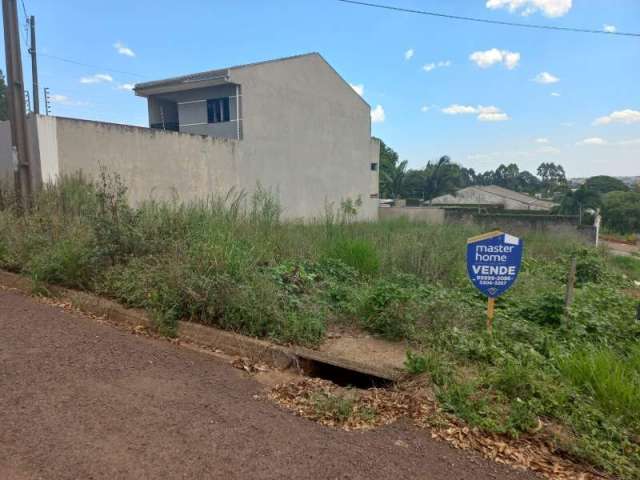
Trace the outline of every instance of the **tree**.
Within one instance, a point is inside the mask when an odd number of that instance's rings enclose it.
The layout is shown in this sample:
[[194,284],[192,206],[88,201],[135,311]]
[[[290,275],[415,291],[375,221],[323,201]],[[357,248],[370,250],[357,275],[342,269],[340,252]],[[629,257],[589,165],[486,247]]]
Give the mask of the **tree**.
[[0,121],[8,120],[8,112],[6,92],[6,84],[4,74],[2,70],[0,70]]
[[549,195],[560,190],[566,189],[567,183],[566,177],[564,169],[561,165],[557,165],[551,162],[544,162],[537,168],[537,175],[542,179],[542,183],[546,193]]
[[379,185],[381,198],[396,198],[402,195],[402,189],[406,173],[407,164],[406,160],[399,162],[399,157],[397,153],[380,139],[378,139],[380,143]]
[[424,179],[424,200],[430,200],[441,195],[453,193],[458,189],[459,181],[459,172],[460,168],[458,165],[452,164],[448,156],[443,156],[436,163],[428,162],[425,168]]
[[588,178],[583,187],[601,194],[605,194],[614,191],[629,191],[629,187],[625,183],[618,179],[610,176],[602,175]]
[[613,191],[603,195],[602,206],[602,215],[604,227],[622,234],[636,233],[640,232],[640,193],[632,192]]
[[598,192],[588,188],[584,184],[581,187],[574,191],[570,191],[566,193],[561,202],[558,213],[568,215],[580,215],[585,209],[590,208],[595,209],[601,206],[601,196]]

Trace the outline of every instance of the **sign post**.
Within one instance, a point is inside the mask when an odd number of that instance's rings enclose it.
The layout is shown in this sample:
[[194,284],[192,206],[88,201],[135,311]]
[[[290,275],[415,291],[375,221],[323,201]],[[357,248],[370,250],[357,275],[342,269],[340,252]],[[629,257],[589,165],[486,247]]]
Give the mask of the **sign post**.
[[469,238],[467,242],[467,270],[470,280],[478,290],[488,297],[487,312],[487,331],[492,335],[495,304],[495,299],[504,293],[512,286],[516,279],[520,269],[523,251],[523,241],[517,237],[498,231],[495,231]]

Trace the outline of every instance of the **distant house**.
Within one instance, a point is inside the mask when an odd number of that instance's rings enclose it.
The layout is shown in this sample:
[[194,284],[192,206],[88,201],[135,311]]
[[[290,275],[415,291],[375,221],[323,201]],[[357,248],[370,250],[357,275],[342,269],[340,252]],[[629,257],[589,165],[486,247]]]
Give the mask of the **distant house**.
[[487,186],[471,186],[459,190],[454,194],[443,195],[435,198],[431,201],[431,205],[474,206],[492,206],[502,208],[506,210],[526,210],[547,211],[552,209],[556,204],[552,202],[536,198],[523,193],[518,192],[494,185]]
[[[135,94],[147,99],[150,128],[145,128],[47,116],[31,116],[30,121],[34,130],[34,149],[40,180],[49,181],[80,170],[90,176],[97,176],[101,166],[120,175],[129,187],[129,197],[135,205],[147,199],[191,201],[235,191],[251,195],[259,186],[272,192],[278,197],[284,218],[309,220],[323,216],[330,205],[339,208],[341,201],[351,199],[358,204],[358,219],[378,219],[378,180],[379,142],[371,137],[370,107],[319,53],[302,55],[218,69],[134,85]],[[0,124],[0,165],[11,171],[13,167],[7,125]]]

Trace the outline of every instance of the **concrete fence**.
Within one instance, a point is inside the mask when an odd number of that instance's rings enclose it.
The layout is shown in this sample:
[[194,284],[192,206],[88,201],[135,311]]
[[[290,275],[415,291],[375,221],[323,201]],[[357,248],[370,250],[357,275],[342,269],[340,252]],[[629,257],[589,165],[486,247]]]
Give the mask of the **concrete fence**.
[[[127,186],[130,200],[134,205],[149,199],[189,201],[207,198],[213,195],[226,195],[232,190],[250,195],[260,186],[278,198],[284,219],[311,219],[325,214],[327,204],[340,205],[341,200],[361,198],[358,219],[376,220],[378,212],[377,186],[377,172],[371,172],[370,164],[378,162],[379,142],[367,138],[366,146],[355,153],[340,144],[331,156],[310,147],[302,157],[285,141],[266,144],[255,141],[228,139],[124,125],[49,116],[29,115],[29,127],[33,134],[34,182],[53,182],[60,176],[81,172],[89,178],[96,178],[102,168],[120,175]],[[8,122],[0,122],[0,175],[13,172]]]
[[576,235],[589,244],[597,245],[599,226],[599,216],[593,226],[579,225],[579,216],[562,215],[514,213],[480,213],[477,209],[461,208],[421,207],[380,207],[379,216],[381,220],[403,218],[413,221],[434,224],[455,223],[477,225],[487,231],[498,229],[516,234],[520,234],[533,231],[538,232],[552,232],[558,234]]

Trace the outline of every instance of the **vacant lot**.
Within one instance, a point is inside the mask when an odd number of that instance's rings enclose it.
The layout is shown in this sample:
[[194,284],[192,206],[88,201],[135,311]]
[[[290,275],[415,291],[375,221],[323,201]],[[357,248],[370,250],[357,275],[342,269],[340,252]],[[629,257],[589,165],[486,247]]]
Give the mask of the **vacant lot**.
[[[117,178],[106,175],[95,185],[77,178],[65,180],[39,195],[33,214],[18,218],[6,196],[0,216],[0,267],[32,276],[36,291],[51,283],[93,291],[150,311],[159,331],[171,336],[180,317],[286,343],[319,344],[332,324],[364,330],[388,339],[407,339],[413,347],[406,364],[409,372],[429,375],[441,406],[476,427],[513,436],[532,434],[549,437],[559,451],[626,478],[640,477],[640,323],[634,319],[638,293],[633,280],[640,280],[635,258],[610,258],[602,252],[579,245],[574,239],[526,234],[524,267],[515,287],[498,301],[494,336],[485,334],[483,301],[466,280],[464,261],[465,238],[479,232],[464,226],[432,226],[402,222],[366,224],[351,223],[358,201],[327,206],[325,218],[312,225],[280,223],[278,203],[264,191],[247,200],[240,195],[190,205],[149,203],[134,210],[127,205],[126,192]],[[577,286],[574,304],[565,316],[563,305],[565,281],[571,257],[577,257]]]

